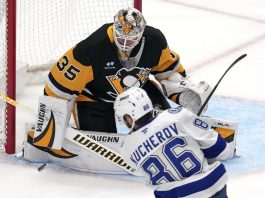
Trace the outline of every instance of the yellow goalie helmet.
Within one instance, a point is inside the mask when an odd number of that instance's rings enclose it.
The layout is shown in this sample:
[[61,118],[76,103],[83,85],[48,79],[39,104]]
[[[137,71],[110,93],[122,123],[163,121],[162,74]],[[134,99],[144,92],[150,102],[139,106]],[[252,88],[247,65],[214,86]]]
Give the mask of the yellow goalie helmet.
[[121,51],[126,52],[131,51],[140,41],[142,37],[146,24],[146,22],[141,12],[138,10],[134,8],[126,8],[128,9],[123,9],[118,12],[114,17],[114,30],[113,28],[114,34],[114,40],[116,45]]

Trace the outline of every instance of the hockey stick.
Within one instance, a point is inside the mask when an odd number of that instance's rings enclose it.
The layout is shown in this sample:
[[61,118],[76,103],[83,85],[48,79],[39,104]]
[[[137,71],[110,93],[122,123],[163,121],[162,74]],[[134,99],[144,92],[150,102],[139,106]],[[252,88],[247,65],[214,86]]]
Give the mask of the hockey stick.
[[[138,175],[136,169],[135,169],[129,165],[128,164],[122,157],[119,153],[100,143],[86,135],[85,135],[74,129],[70,127],[68,127],[66,131],[66,136],[65,134],[66,139],[88,151],[93,153],[102,158],[108,161],[126,172],[131,174],[134,175]],[[8,103],[16,107],[20,107],[26,110],[32,114],[36,115],[35,111],[25,105],[22,104],[16,101],[15,101],[4,94],[0,92],[0,95],[3,100]],[[41,171],[46,165],[46,163],[45,163],[39,167],[37,171]]]
[[15,107],[19,106],[20,107],[28,112],[35,113],[35,111],[28,107],[22,104],[17,101],[14,100],[10,98],[4,94],[0,92],[0,96],[2,97],[2,100],[14,106]]
[[223,78],[226,74],[234,65],[247,56],[247,54],[244,54],[242,55],[235,60],[228,68],[219,80],[209,95],[200,109],[197,114],[197,116],[200,116],[203,110],[207,104],[210,99],[217,88],[219,84],[222,80]]

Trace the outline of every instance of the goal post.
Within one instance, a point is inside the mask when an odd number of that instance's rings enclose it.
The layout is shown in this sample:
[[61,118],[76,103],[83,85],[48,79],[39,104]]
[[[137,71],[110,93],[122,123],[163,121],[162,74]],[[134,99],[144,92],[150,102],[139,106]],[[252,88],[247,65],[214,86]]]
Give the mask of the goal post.
[[[9,1],[5,1],[1,0],[0,5],[0,67],[0,92],[15,100],[16,98],[16,36],[16,0]],[[15,122],[16,114],[15,107],[4,102],[0,100],[0,147],[4,148],[5,144],[5,149],[7,153],[11,154],[15,152]]]
[[[122,8],[130,7],[134,7],[142,11],[142,0],[105,0],[103,1],[93,0],[5,0],[0,0],[0,92],[6,95],[10,98],[16,100],[16,72],[17,68],[16,63],[19,61],[26,63],[28,71],[33,71],[37,68],[49,65],[56,60],[66,51],[74,45],[87,37],[98,28],[105,23],[112,22],[116,12]],[[15,153],[16,147],[16,112],[14,107],[0,100],[0,148],[4,149],[6,153],[11,154]]]

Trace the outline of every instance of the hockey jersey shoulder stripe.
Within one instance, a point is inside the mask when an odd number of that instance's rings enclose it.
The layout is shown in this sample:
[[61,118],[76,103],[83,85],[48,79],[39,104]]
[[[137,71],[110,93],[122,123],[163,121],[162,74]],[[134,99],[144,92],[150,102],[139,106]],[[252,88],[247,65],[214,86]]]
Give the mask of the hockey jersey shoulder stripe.
[[[47,82],[46,85],[57,97],[63,98],[69,100],[70,100],[74,97],[80,93],[76,91],[73,91],[62,86],[55,80],[51,73],[48,76]],[[48,90],[47,88],[46,91]]]
[[156,78],[160,80],[167,79],[180,65],[179,61],[172,63],[171,65],[167,67],[164,71],[160,72],[162,71],[153,71],[152,74],[155,75]]
[[[56,88],[52,85],[51,84],[49,80],[48,81],[45,86],[44,91],[44,95],[54,97],[61,98],[65,99],[70,100],[73,98],[73,95],[69,94],[67,94],[58,90],[56,92]],[[50,84],[51,88],[52,86],[54,91],[55,89],[56,93],[53,91],[51,89],[48,84]]]
[[152,73],[164,72],[172,70],[174,70],[180,65],[179,60],[179,55],[176,53],[172,51],[167,47],[168,48],[163,49],[160,58],[158,65],[154,66],[152,70]]
[[184,77],[186,77],[186,72],[184,67],[180,64],[177,69],[176,72],[177,72],[183,76]]
[[[169,79],[167,78],[175,72],[176,72],[178,73],[184,77],[186,77],[186,72],[183,66],[178,62],[173,64],[177,64],[172,70],[168,70],[164,72],[153,72],[153,75],[155,75],[155,78],[160,81],[163,80]],[[169,69],[171,69],[170,67]]]
[[203,152],[206,158],[211,159],[211,158],[215,158],[221,153],[224,151],[227,145],[226,141],[218,134],[217,140],[215,144],[208,148],[204,149],[202,149]]
[[47,82],[44,89],[44,95],[54,97],[60,97],[54,93],[49,87],[47,84]]
[[113,25],[109,26],[107,30],[107,34],[112,44],[113,42],[114,44],[114,40],[113,29]]

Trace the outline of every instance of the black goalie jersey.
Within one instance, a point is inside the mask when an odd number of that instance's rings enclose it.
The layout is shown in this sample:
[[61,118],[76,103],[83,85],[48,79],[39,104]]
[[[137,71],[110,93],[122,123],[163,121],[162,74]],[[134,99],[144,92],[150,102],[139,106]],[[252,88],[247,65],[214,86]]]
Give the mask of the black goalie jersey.
[[[174,71],[178,72],[185,76],[185,70],[179,62],[179,55],[169,49],[165,37],[159,30],[147,25],[143,34],[144,44],[140,58],[136,66],[129,69],[124,67],[118,56],[118,52],[114,43],[113,30],[113,24],[105,24],[87,38],[76,45],[66,52],[52,67],[45,87],[44,94],[50,96],[63,98],[69,100],[75,99],[76,103],[74,110],[74,117],[79,128],[83,130],[95,130],[109,132],[115,132],[113,110],[113,103],[117,95],[122,92],[127,88],[133,86],[142,87],[146,82],[150,73],[154,75],[156,79],[160,80],[168,77]],[[135,56],[142,46],[141,42],[132,50],[131,57]],[[109,123],[102,124],[102,120]]]

